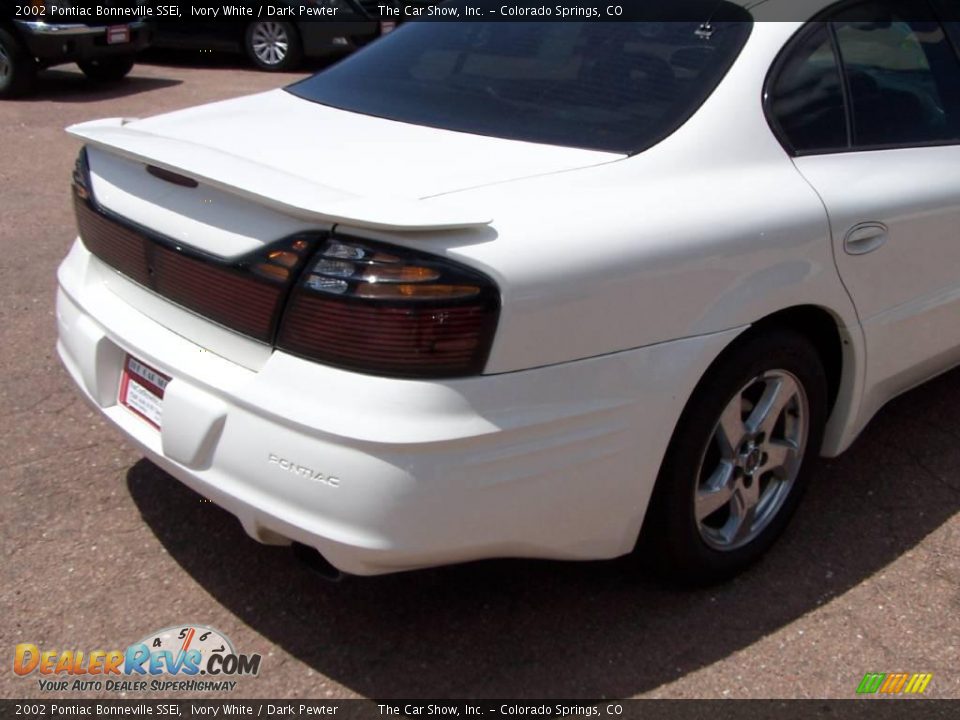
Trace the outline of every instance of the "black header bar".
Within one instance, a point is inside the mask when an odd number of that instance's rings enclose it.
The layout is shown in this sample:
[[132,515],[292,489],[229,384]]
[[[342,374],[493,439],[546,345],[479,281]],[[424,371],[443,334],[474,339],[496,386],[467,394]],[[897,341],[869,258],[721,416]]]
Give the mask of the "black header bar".
[[180,699],[146,700],[83,700],[33,699],[29,700],[0,700],[0,720],[19,718],[25,720],[60,718],[138,718],[189,719],[203,717],[265,718],[271,720],[299,720],[303,718],[338,720],[383,720],[389,718],[424,720],[487,718],[491,720],[521,720],[533,718],[602,718],[606,720],[845,720],[952,720],[958,716],[959,700],[746,700],[571,700],[453,700],[354,700],[332,701],[293,700],[184,700]]
[[[212,0],[45,0],[41,9],[29,0],[0,0],[0,19],[9,16],[20,21],[98,25],[120,24],[140,20],[171,22],[249,22],[257,20],[281,20],[297,22],[359,22],[382,21],[397,23],[422,21],[441,22],[514,22],[535,21],[648,22],[695,21],[704,22],[743,19],[746,5],[757,21],[808,21],[816,10],[814,4],[775,0],[759,3],[722,0],[603,0],[599,2],[560,0],[531,1],[527,0],[453,0],[438,3],[427,0],[238,0],[231,2]],[[960,2],[956,0],[892,0],[898,19],[916,21],[927,20],[960,21]],[[853,16],[845,12],[845,19],[854,19],[859,11],[864,22],[870,22],[880,3],[852,3]]]

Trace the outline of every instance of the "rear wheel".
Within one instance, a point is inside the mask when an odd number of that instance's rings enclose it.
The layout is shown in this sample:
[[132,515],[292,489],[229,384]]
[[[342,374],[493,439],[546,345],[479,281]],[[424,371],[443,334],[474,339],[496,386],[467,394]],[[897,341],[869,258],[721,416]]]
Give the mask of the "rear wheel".
[[255,65],[264,70],[275,71],[291,70],[298,66],[302,58],[302,47],[296,27],[292,23],[271,21],[257,21],[248,26],[245,36],[245,51]]
[[135,64],[135,58],[131,56],[108,56],[110,57],[97,58],[81,61],[77,63],[84,74],[90,79],[95,81],[106,82],[117,81],[127,76]]
[[827,394],[825,374],[816,349],[803,335],[786,329],[747,336],[722,355],[702,380],[678,423],[654,492],[641,539],[641,551],[660,573],[687,583],[715,582],[732,577],[757,560],[783,532],[803,493],[809,468],[821,444],[826,412]]
[[34,85],[37,68],[34,60],[15,36],[4,28],[0,28],[0,98],[15,97],[27,93]]

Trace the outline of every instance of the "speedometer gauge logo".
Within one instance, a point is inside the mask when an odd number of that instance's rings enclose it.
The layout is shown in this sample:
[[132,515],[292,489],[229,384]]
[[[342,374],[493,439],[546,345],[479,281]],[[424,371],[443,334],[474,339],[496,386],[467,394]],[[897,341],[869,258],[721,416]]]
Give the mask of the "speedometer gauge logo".
[[235,653],[233,644],[223,633],[209,626],[193,624],[167,627],[149,634],[127,649],[125,668],[128,673],[150,674],[221,675],[258,675],[261,658],[259,654],[248,655]]
[[202,625],[188,625],[186,626],[172,626],[150,634],[138,641],[137,645],[146,645],[152,650],[161,650],[185,653],[192,650],[198,651],[203,659],[215,653],[223,653],[234,654],[233,645],[227,637],[217,630],[211,627]]

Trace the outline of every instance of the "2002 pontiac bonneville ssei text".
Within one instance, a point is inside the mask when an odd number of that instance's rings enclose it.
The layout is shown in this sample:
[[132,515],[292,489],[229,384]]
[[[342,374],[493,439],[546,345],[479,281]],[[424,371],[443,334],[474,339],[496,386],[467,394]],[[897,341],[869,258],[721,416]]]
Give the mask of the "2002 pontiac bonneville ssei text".
[[237,516],[250,535],[264,542],[314,548],[340,572],[375,574],[487,557],[612,558],[635,550],[675,577],[701,582],[730,577],[768,550],[795,510],[813,457],[843,452],[884,402],[960,361],[960,64],[956,23],[942,23],[912,1],[817,3],[804,22],[765,22],[786,0],[747,5],[709,1],[694,21],[618,23],[411,23],[340,64],[284,89],[141,120],[109,119],[70,127],[86,144],[77,162],[73,188],[80,236],[59,270],[59,353],[84,394],[162,468]]

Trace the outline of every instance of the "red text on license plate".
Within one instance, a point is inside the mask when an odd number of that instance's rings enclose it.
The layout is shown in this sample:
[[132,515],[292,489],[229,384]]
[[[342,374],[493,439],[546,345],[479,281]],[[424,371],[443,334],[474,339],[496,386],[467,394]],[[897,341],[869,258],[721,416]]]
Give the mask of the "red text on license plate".
[[170,378],[128,354],[125,361],[119,389],[119,402],[158,429],[161,427],[163,397]]
[[122,25],[116,26],[109,26],[106,32],[107,44],[118,44],[130,42],[130,31],[128,26]]

